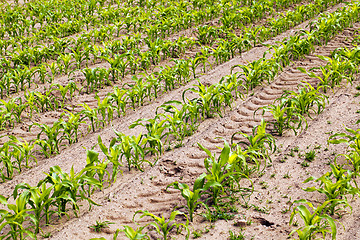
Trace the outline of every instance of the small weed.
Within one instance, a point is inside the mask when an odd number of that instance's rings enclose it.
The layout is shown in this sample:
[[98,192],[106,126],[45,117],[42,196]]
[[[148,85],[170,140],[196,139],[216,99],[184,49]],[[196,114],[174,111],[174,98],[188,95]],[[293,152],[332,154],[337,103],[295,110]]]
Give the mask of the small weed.
[[238,210],[236,206],[237,205],[231,204],[230,203],[227,207],[227,211],[231,212],[232,213],[238,213]]
[[89,228],[96,232],[101,232],[102,230],[102,229],[110,227],[109,226],[109,224],[114,224],[113,222],[105,221],[96,221],[96,224],[89,226]]
[[276,174],[274,173],[270,175],[270,178],[274,178]]
[[296,221],[298,220],[294,221],[292,225],[294,226],[298,226],[298,221]]
[[290,209],[289,208],[285,208],[281,210],[281,213],[284,214],[290,211]]
[[287,179],[291,178],[291,175],[289,173],[290,172],[287,173],[282,177]]
[[327,162],[324,164],[329,165],[333,163],[333,160],[329,158],[327,158]]
[[294,153],[295,152],[299,152],[299,147],[297,146],[293,148]]
[[207,220],[210,222],[214,222],[220,219],[226,220],[230,220],[234,218],[234,215],[226,212],[227,211],[219,207],[215,207],[217,208],[213,211],[210,210],[210,208],[207,208],[207,212],[203,213],[202,216]]
[[46,232],[48,233],[44,233],[40,235],[44,238],[48,238],[52,237],[52,236],[51,232]]
[[253,204],[251,205],[253,206],[255,211],[262,213],[269,214],[270,209],[266,207],[260,207]]
[[194,239],[199,238],[202,236],[203,232],[200,230],[195,230],[192,232],[193,236]]
[[252,219],[250,218],[248,218],[247,222],[246,220],[246,225],[249,226],[253,223]]
[[310,164],[308,163],[310,162],[304,161],[301,163],[302,168],[303,167],[309,167]]
[[264,181],[261,181],[260,184],[262,189],[267,189],[268,187],[268,183]]
[[245,235],[244,237],[243,233],[239,232],[238,234],[234,233],[230,230],[229,231],[229,239],[232,240],[243,240],[245,239]]
[[210,225],[205,227],[204,229],[204,233],[206,233],[210,232],[210,229],[212,229],[216,226],[214,224],[210,224]]
[[295,155],[295,153],[294,149],[290,149],[290,153],[288,155],[292,157],[296,156]]

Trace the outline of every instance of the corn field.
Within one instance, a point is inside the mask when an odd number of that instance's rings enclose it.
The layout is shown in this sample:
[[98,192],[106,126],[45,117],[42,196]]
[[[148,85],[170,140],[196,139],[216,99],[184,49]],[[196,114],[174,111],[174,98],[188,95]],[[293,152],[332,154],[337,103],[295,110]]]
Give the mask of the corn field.
[[1,0],[0,13],[0,239],[165,239],[360,239],[359,225],[356,220],[359,209],[360,145],[359,75],[360,53],[360,2],[333,0],[212,0],[155,0]]

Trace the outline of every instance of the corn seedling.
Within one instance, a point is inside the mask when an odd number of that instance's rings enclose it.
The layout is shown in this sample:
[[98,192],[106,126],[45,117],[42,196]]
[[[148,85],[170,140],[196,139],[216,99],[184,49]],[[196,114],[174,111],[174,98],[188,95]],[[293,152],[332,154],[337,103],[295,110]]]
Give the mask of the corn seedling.
[[144,135],[140,134],[137,136],[128,136],[124,134],[119,132],[114,133],[118,136],[117,137],[116,141],[121,143],[118,144],[121,146],[121,154],[120,158],[121,162],[124,156],[128,164],[128,168],[130,172],[132,167],[133,167],[141,171],[143,171],[143,164],[148,163],[151,167],[152,163],[145,159],[146,151],[147,150],[143,148],[146,143],[147,139],[145,137],[143,140],[143,136]]
[[[276,147],[275,138],[270,134],[266,133],[266,124],[267,124],[262,118],[260,125],[254,127],[251,135],[246,134],[241,132],[234,133],[231,138],[231,143],[233,146],[233,142],[236,135],[239,134],[244,137],[247,141],[241,141],[237,143],[237,145],[242,144],[244,144],[249,155],[251,155],[255,154],[253,158],[260,159],[258,158],[263,159],[265,160],[265,164],[264,169],[266,166],[266,160],[268,159],[271,161],[269,154],[276,152]],[[258,164],[258,171],[260,167]]]
[[205,179],[205,175],[203,174],[195,180],[194,187],[193,185],[193,190],[191,191],[188,185],[177,182],[173,182],[173,183],[168,185],[167,188],[172,187],[178,190],[180,190],[181,194],[185,199],[187,202],[187,209],[188,207],[190,221],[193,222],[193,215],[196,207],[201,203],[200,198],[204,189],[203,190]]
[[206,173],[204,173],[205,180],[204,190],[208,191],[209,190],[208,194],[212,197],[212,201],[213,205],[217,206],[219,202],[221,194],[225,192],[226,188],[224,187],[229,187],[231,193],[242,192],[242,197],[251,194],[253,190],[248,188],[242,188],[239,183],[239,180],[242,178],[248,179],[252,185],[251,180],[241,172],[238,171],[237,165],[240,160],[239,156],[236,152],[232,152],[229,144],[225,142],[220,155],[218,158],[200,144],[198,143],[199,148],[206,152],[208,157],[204,159],[204,164],[206,169]]
[[123,166],[123,164],[120,160],[119,162],[122,152],[121,145],[115,145],[116,141],[116,138],[113,138],[109,145],[109,147],[106,147],[102,142],[100,135],[98,137],[98,144],[101,150],[105,155],[108,161],[112,163],[112,176],[111,180],[115,182],[118,173],[122,173],[121,169],[119,168]]
[[130,227],[125,225],[123,230],[119,230],[124,233],[128,239],[132,240],[145,239],[150,240],[150,238],[146,233],[144,234],[143,235],[142,230],[147,226],[140,227],[134,230],[134,229]]
[[[321,205],[315,208],[313,204],[303,199],[294,202],[293,204],[301,204],[293,209],[290,219],[289,225],[293,224],[295,215],[299,214],[304,222],[304,226],[294,230],[290,234],[290,236],[297,233],[300,240],[309,240],[315,238],[317,233],[322,234],[323,238],[329,233],[333,240],[335,240],[337,232],[336,226],[334,221],[329,215],[322,213],[324,208],[329,204],[329,201],[326,201]],[[310,212],[306,205],[311,209],[313,213]]]
[[141,218],[145,217],[149,217],[154,221],[147,224],[153,226],[156,232],[163,237],[164,240],[170,239],[168,237],[168,236],[171,230],[175,228],[176,228],[177,232],[177,233],[181,233],[181,228],[184,228],[187,232],[187,236],[186,234],[185,239],[189,239],[190,232],[188,226],[188,219],[185,224],[183,223],[177,223],[175,220],[176,216],[181,215],[186,217],[186,215],[183,213],[179,211],[172,211],[170,216],[168,220],[165,219],[164,216],[160,217],[158,217],[151,213],[147,211],[139,210],[140,211],[136,211],[133,217],[133,222],[137,214],[143,214],[139,217]]
[[257,110],[262,109],[262,115],[264,115],[266,111],[271,113],[274,120],[269,122],[269,124],[273,125],[273,130],[282,136],[285,130],[290,129],[297,135],[299,129],[303,130],[302,123],[305,122],[307,127],[307,123],[306,119],[301,114],[297,112],[295,105],[291,102],[290,107],[288,102],[283,100],[279,100],[282,101],[277,105],[273,104],[257,109],[254,113],[255,116]]
[[26,207],[28,200],[28,196],[24,195],[19,196],[16,200],[14,204],[9,204],[6,198],[0,195],[0,203],[8,208],[9,211],[2,209],[0,211],[0,231],[9,226],[10,230],[2,236],[2,238],[23,240],[29,237],[36,240],[36,236],[31,229],[34,227],[32,226],[24,228],[25,223],[29,221],[36,225],[37,224],[35,218],[32,218],[31,213],[28,213],[33,209],[27,209]]
[[[40,131],[37,135],[37,140],[34,142],[41,147],[41,151],[43,152],[45,156],[49,157],[53,154],[59,154],[60,150],[61,144],[64,139],[63,130],[64,132],[64,124],[63,126],[64,121],[61,117],[58,121],[54,122],[52,126],[51,127],[45,124],[33,123],[29,128],[29,132],[33,126],[37,126],[40,130]],[[40,138],[43,133],[46,137],[44,140]]]

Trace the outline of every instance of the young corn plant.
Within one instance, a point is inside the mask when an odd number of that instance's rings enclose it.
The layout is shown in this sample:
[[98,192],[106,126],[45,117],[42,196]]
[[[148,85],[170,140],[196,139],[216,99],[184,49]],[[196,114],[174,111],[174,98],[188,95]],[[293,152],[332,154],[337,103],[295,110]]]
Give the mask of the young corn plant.
[[70,112],[65,110],[67,113],[63,114],[67,117],[67,121],[63,121],[63,130],[64,134],[63,138],[68,141],[69,146],[73,144],[74,143],[78,142],[79,136],[79,128],[81,124],[85,124],[86,122],[81,120],[81,113],[76,113],[74,114]]
[[[45,223],[50,225],[50,217],[52,213],[51,207],[55,199],[51,196],[54,186],[47,187],[45,183],[37,186],[33,187],[26,183],[21,183],[16,185],[12,195],[14,199],[25,197],[28,201],[27,204],[31,206],[31,210],[33,210],[33,216],[35,220],[35,229],[34,233],[37,234],[41,231],[40,223],[44,217],[45,219]],[[23,190],[20,194],[19,190]]]
[[328,97],[324,94],[319,92],[319,87],[316,89],[309,84],[310,83],[305,82],[302,88],[299,89],[298,92],[292,91],[287,91],[279,98],[288,101],[288,106],[294,106],[301,115],[306,115],[311,118],[311,113],[316,114],[320,114],[324,110],[326,105],[328,102]]
[[[191,123],[187,122],[187,105],[183,105],[180,101],[170,101],[165,103],[156,109],[156,115],[164,119],[166,123],[168,131],[168,135],[174,137],[175,142],[175,146],[181,146],[184,138],[193,134],[193,129]],[[160,109],[164,111],[164,113],[158,113]],[[170,138],[169,143],[170,145],[171,140]]]
[[166,189],[170,187],[172,187],[180,191],[182,196],[184,197],[187,203],[187,206],[189,214],[190,221],[193,222],[194,213],[197,206],[201,203],[200,199],[203,192],[204,190],[205,176],[204,174],[200,176],[195,180],[195,182],[192,191],[190,189],[188,185],[186,184],[181,183],[177,182],[174,182],[168,185]]
[[129,88],[129,90],[127,90],[127,95],[130,100],[131,100],[131,104],[133,108],[134,110],[136,106],[143,106],[145,98],[150,96],[151,87],[147,81],[143,81],[146,79],[142,78],[138,78],[135,76],[133,76],[132,79],[135,83],[133,84],[126,84]]
[[242,178],[248,179],[252,183],[248,177],[241,172],[236,171],[239,160],[238,154],[236,152],[232,152],[229,144],[225,142],[220,155],[218,158],[200,144],[198,142],[198,146],[210,157],[204,158],[204,164],[206,169],[206,173],[204,173],[205,181],[204,190],[209,191],[207,192],[212,198],[212,204],[217,207],[223,197],[220,196],[228,190],[228,194],[233,194],[237,192],[242,192],[242,196],[251,194],[253,190],[246,188],[241,188],[239,181]]
[[281,70],[281,66],[277,63],[274,61],[264,59],[266,58],[261,58],[261,59],[254,61],[247,65],[235,65],[231,68],[231,72],[233,72],[234,68],[239,67],[242,71],[243,72],[238,72],[238,78],[243,81],[242,82],[243,86],[248,90],[251,90],[258,86],[265,80],[269,81],[268,82],[274,78],[276,73],[280,70]]
[[19,123],[21,122],[21,116],[28,106],[29,105],[25,102],[24,104],[22,98],[16,97],[10,99],[6,102],[5,100],[1,99],[0,100],[0,109],[3,110],[3,115],[7,115],[6,119],[8,119],[8,125],[11,126],[14,118],[15,121]]
[[204,67],[207,62],[210,66],[211,65],[208,61],[206,57],[201,55],[199,56],[194,57],[196,58],[187,59],[189,60],[189,64],[193,74],[193,78],[195,79],[197,75],[196,76],[196,71],[197,67],[201,64],[203,64]]
[[[40,131],[37,136],[37,141],[36,139],[35,144],[39,145],[44,155],[48,157],[54,154],[59,154],[60,152],[60,147],[62,146],[62,142],[64,139],[64,124],[63,126],[64,121],[61,117],[58,121],[54,122],[52,126],[49,126],[45,124],[34,123],[29,127],[29,131],[31,130],[33,126],[37,126],[40,130]],[[45,139],[41,139],[42,134],[43,135],[47,136],[46,137]]]
[[[246,146],[246,150],[248,155],[252,155],[251,159],[262,159],[265,161],[264,168],[265,170],[267,159],[271,161],[270,155],[276,151],[276,147],[275,138],[270,134],[266,133],[266,127],[267,123],[262,118],[260,125],[254,127],[251,135],[241,132],[234,133],[231,138],[231,144],[232,146],[236,135],[240,134],[246,141],[238,141],[237,145],[241,144]],[[258,167],[258,172],[260,169],[260,162],[257,161],[255,162]]]
[[34,104],[37,105],[37,109],[41,111],[39,112],[45,112],[51,110],[55,110],[57,109],[59,105],[57,100],[53,94],[52,96],[52,89],[47,90],[49,91],[44,90],[46,91],[43,93],[35,91],[33,97],[34,95]]
[[[166,220],[164,216],[160,217],[158,217],[151,213],[147,211],[139,210],[140,211],[136,211],[133,217],[133,222],[137,214],[143,214],[139,217],[141,218],[145,217],[149,217],[154,221],[147,224],[151,226],[152,226],[159,235],[161,235],[164,240],[170,239],[169,238],[169,234],[171,230],[176,228],[177,232],[177,233],[181,233],[181,228],[183,228],[187,231],[187,235],[185,237],[186,240],[189,239],[190,231],[188,227],[188,220],[185,214],[179,211],[172,211],[170,216],[168,220]],[[176,223],[175,219],[177,215],[181,215],[186,217],[186,223]]]
[[[146,233],[144,234],[142,233],[143,229],[147,226],[140,227],[134,230],[134,229],[130,227],[125,225],[123,230],[119,230],[124,233],[127,238],[131,240],[145,239],[150,240],[150,238]],[[115,238],[114,240],[116,240]]]
[[[317,234],[321,234],[325,238],[329,233],[332,239],[335,240],[336,238],[337,231],[334,219],[333,219],[328,215],[323,213],[323,209],[329,204],[329,201],[326,201],[321,205],[315,208],[312,203],[308,202],[307,200],[302,199],[294,202],[293,204],[301,204],[294,208],[291,214],[289,225],[290,225],[294,222],[294,218],[298,213],[304,222],[304,226],[303,226],[298,229],[293,230],[290,234],[290,236],[297,233],[300,240],[310,240],[316,238]],[[306,205],[311,209],[313,213],[310,212]]]
[[[350,185],[352,176],[350,172],[346,175],[343,171],[337,179],[331,179],[332,172],[328,172],[319,178],[310,177],[303,182],[306,183],[312,181],[316,182],[320,182],[319,188],[313,187],[303,189],[308,192],[312,192],[316,191],[320,193],[325,194],[327,199],[328,203],[323,209],[324,212],[333,215],[336,213],[341,215],[340,210],[344,210],[348,206],[352,211],[352,207],[349,204],[346,197],[347,194],[353,194],[351,195],[359,194],[359,190],[358,190]],[[334,165],[331,166],[334,168]],[[340,207],[340,205],[344,205]]]
[[11,151],[11,147],[10,142],[5,142],[1,148],[0,149],[1,150],[0,155],[0,160],[1,164],[0,171],[0,175],[3,182],[4,182],[9,179],[13,179],[12,178],[14,174],[14,170],[16,170],[16,167],[12,160],[13,156],[12,152]]
[[61,107],[62,108],[66,107],[65,106],[65,102],[67,101],[67,95],[69,95],[69,98],[71,101],[73,97],[76,90],[79,90],[75,82],[71,81],[65,86],[64,86],[60,84],[55,84],[51,85],[53,86],[52,90],[55,91],[59,91],[60,94],[62,98]]
[[301,132],[303,129],[302,123],[305,122],[305,129],[308,127],[307,122],[303,115],[299,113],[294,103],[288,103],[288,101],[280,100],[280,104],[272,104],[258,109],[254,112],[254,116],[258,110],[262,109],[262,116],[267,112],[271,114],[274,120],[268,122],[273,126],[273,131],[278,133],[279,136],[282,136],[284,132],[288,129],[293,130],[294,134],[297,135],[299,128]]
[[100,127],[101,121],[98,117],[98,113],[96,108],[93,109],[85,103],[79,105],[85,109],[80,112],[80,113],[83,117],[80,118],[81,121],[87,118],[90,120],[91,126],[89,126],[88,132],[92,131],[95,132],[96,128]]
[[102,127],[104,127],[106,123],[107,120],[108,124],[110,124],[110,123],[113,119],[114,108],[110,102],[111,98],[110,97],[106,97],[101,101],[99,97],[99,96],[96,95],[95,98],[97,101],[97,112],[101,117],[101,118],[100,122],[102,123]]
[[125,114],[127,102],[127,90],[118,88],[116,85],[113,90],[113,93],[109,93],[109,104],[110,102],[115,109],[116,107],[117,116],[119,117]]
[[35,150],[34,149],[35,145],[34,141],[27,142],[26,140],[22,139],[20,140],[14,136],[9,136],[10,140],[9,144],[13,149],[14,153],[17,152],[17,156],[18,168],[20,172],[23,165],[27,168],[30,168],[30,162],[31,160],[35,162],[35,164],[37,164],[37,160],[35,156],[34,155]]
[[112,163],[112,172],[111,181],[115,182],[117,177],[118,173],[122,174],[122,170],[119,168],[123,166],[121,159],[122,152],[121,145],[115,145],[116,141],[116,138],[113,138],[109,145],[109,147],[106,147],[103,143],[101,138],[99,134],[98,139],[98,144],[102,152],[105,154],[107,161]]
[[143,137],[142,133],[137,136],[128,136],[120,132],[119,132],[114,131],[117,136],[116,142],[120,142],[119,144],[121,148],[121,154],[120,158],[121,162],[124,156],[128,164],[128,168],[130,172],[132,167],[133,167],[141,171],[143,171],[143,167],[144,163],[148,163],[152,167],[152,163],[145,159],[146,152],[146,148],[144,148],[145,143],[146,145],[147,139]]
[[72,206],[73,212],[77,217],[79,210],[79,201],[84,200],[88,201],[90,210],[92,205],[99,205],[90,199],[91,189],[94,187],[101,189],[103,186],[100,181],[86,174],[89,168],[85,168],[76,174],[72,166],[70,174],[63,172],[59,166],[55,166],[51,167],[49,173],[46,173],[47,177],[39,182],[38,186],[41,186],[43,184],[48,184],[48,186],[53,186],[53,191],[51,197],[55,199],[55,201],[53,204],[57,209],[54,213],[58,214],[59,218],[64,215],[68,215],[67,210],[68,212],[67,206],[69,202]]
[[[167,121],[165,120],[159,120],[159,119],[158,115],[153,119],[139,119],[133,123],[131,124],[129,128],[131,129],[137,126],[142,126],[146,128],[147,132],[147,133],[142,135],[146,138],[147,144],[149,144],[148,151],[152,154],[150,155],[155,155],[158,157],[162,154],[164,150],[164,146],[167,142],[168,140],[169,132],[167,131],[168,127]],[[145,124],[142,122],[146,122]]]
[[349,128],[345,128],[346,132],[347,133],[337,133],[329,137],[328,143],[337,144],[344,143],[348,146],[345,154],[340,154],[336,157],[344,157],[344,158],[352,173],[353,181],[357,189],[360,190],[360,189],[357,183],[357,179],[360,175],[360,129],[356,129],[356,130]]
[[[193,88],[190,88],[185,90],[182,95],[183,101],[186,104],[192,103],[197,105],[198,109],[198,113],[203,119],[207,118],[211,118],[215,112],[220,116],[222,116],[221,109],[223,103],[231,104],[233,100],[231,93],[225,94],[230,92],[220,90],[225,90],[227,89],[222,89],[217,86],[219,85],[212,85],[208,87],[199,82],[200,83]],[[185,96],[188,91],[190,91],[194,94],[198,95],[200,97],[196,97],[190,100],[185,98]]]
[[[15,204],[10,204],[5,197],[0,195],[0,203],[6,206],[8,210],[4,209],[0,209],[0,231],[4,231],[7,227],[10,228],[8,232],[4,233],[2,236],[3,239],[16,239],[23,240],[29,238],[36,239],[36,236],[32,230],[33,226],[32,225],[37,225],[36,220],[31,213],[28,213],[33,210],[25,207],[28,203],[28,196],[24,195],[21,195],[16,199]],[[30,227],[25,227],[28,223],[33,224],[29,226]]]

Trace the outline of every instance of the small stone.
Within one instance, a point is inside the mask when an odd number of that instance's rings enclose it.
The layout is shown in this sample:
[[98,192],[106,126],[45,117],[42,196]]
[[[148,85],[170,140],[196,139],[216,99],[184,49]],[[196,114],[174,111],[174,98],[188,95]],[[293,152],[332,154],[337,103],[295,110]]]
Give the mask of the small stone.
[[247,221],[242,219],[241,219],[234,221],[234,226],[239,227],[245,227],[247,225]]

